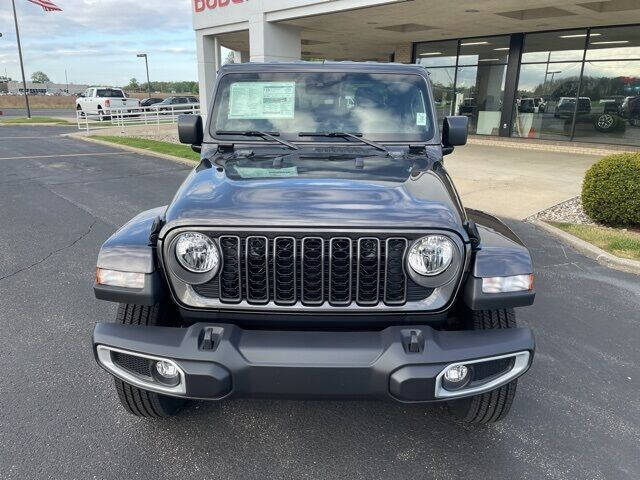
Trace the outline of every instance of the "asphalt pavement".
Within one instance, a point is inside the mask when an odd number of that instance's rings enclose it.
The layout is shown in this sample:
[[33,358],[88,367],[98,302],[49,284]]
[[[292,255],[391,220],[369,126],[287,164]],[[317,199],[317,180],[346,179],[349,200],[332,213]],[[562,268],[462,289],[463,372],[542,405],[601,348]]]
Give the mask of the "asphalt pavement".
[[609,270],[580,255],[530,225],[514,221],[513,227],[531,247],[536,267],[537,304],[518,311],[520,321],[534,328],[538,347],[534,366],[521,380],[512,414],[502,423],[484,427],[465,426],[448,419],[441,407],[374,402],[233,400],[222,403],[197,403],[176,418],[153,422],[128,415],[119,407],[111,378],[95,364],[89,343],[94,322],[113,319],[116,306],[93,299],[92,288],[96,256],[101,243],[119,226],[142,210],[167,203],[189,170],[183,165],[62,137],[69,127],[0,127],[0,374],[0,479],[305,479],[542,479],[635,480],[640,478],[640,277]]
[[[33,109],[32,107],[31,112],[32,116],[46,116],[51,117],[70,118],[76,118],[76,112],[72,109],[38,109],[40,108]],[[26,108],[0,108],[1,113],[2,111],[2,116],[10,117],[21,116],[26,116]]]

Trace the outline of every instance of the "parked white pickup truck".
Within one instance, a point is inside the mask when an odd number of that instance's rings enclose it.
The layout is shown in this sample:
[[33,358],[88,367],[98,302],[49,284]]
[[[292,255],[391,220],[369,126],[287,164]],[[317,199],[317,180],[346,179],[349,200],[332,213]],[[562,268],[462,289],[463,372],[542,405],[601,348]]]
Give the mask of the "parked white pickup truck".
[[98,116],[101,119],[110,116],[111,111],[115,111],[122,110],[128,112],[134,111],[140,108],[140,100],[133,98],[127,98],[125,92],[121,89],[109,87],[90,87],[76,99],[76,110],[84,115]]

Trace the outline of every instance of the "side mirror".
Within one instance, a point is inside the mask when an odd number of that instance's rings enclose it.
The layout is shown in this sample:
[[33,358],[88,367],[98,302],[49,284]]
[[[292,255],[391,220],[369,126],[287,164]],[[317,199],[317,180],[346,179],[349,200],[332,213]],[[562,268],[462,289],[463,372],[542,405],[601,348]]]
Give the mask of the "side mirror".
[[202,117],[200,115],[182,114],[178,118],[178,129],[179,139],[181,143],[196,146],[201,146],[203,141],[204,134],[203,129]]
[[461,146],[467,144],[468,130],[468,117],[464,116],[449,116],[444,119],[443,125],[442,142],[446,153],[452,153],[454,146]]

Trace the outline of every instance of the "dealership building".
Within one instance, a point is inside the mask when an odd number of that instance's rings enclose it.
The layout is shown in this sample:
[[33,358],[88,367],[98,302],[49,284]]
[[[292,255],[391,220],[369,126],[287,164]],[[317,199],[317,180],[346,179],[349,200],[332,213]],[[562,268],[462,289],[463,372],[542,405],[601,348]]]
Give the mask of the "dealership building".
[[590,142],[640,146],[640,0],[572,1],[542,0],[500,0],[440,2],[429,0],[192,0],[193,22],[196,33],[201,97],[204,103],[209,101],[217,70],[223,61],[221,47],[234,50],[236,62],[292,61],[301,60],[368,61],[414,63],[424,66],[430,72],[438,115],[467,115],[470,120],[470,133],[479,135],[562,141]]

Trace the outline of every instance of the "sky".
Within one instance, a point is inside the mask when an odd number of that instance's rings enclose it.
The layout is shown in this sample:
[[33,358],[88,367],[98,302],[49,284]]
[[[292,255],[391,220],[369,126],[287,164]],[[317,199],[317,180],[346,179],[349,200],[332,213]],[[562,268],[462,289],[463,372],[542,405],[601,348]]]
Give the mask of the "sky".
[[[197,69],[194,32],[192,28],[190,0],[51,0],[64,11],[60,12],[46,12],[39,6],[24,0],[15,0],[25,65],[25,74],[29,78],[34,71],[44,71],[53,82],[64,83],[67,69],[69,83],[126,85],[133,76],[141,83],[146,81],[144,59],[135,57],[138,52],[149,54],[150,81],[197,80]],[[10,0],[0,0],[0,76],[7,75],[15,80],[20,78],[18,52]]]

